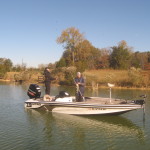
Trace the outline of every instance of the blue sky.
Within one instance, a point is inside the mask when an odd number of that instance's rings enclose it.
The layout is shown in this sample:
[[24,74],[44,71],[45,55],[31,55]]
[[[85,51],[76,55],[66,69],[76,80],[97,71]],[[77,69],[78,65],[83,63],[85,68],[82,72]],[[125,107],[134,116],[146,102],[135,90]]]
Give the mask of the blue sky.
[[28,67],[32,66],[34,67],[38,67],[38,64],[45,64],[52,63],[59,60],[63,52],[63,48],[62,45],[58,45],[56,42],[57,37],[60,36],[62,31],[67,28],[71,27],[75,27],[79,29],[81,33],[84,33],[86,38],[97,48],[102,48],[109,47],[117,45],[119,41],[123,40],[127,41],[128,45],[133,47],[135,51],[150,51],[150,1],[148,0],[0,0],[0,57],[10,58],[14,64],[21,64],[22,62],[26,63]]

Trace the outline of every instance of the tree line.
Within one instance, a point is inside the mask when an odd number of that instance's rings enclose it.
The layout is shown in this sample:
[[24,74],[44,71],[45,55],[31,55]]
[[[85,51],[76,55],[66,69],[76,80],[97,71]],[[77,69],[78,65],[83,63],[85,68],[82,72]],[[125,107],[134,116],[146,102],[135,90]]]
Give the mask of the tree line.
[[60,60],[54,63],[50,63],[46,65],[40,63],[38,68],[28,68],[27,69],[26,64],[17,65],[13,65],[12,61],[8,58],[0,58],[0,78],[3,78],[7,71],[8,72],[24,72],[22,76],[27,74],[27,70],[29,72],[40,72],[42,73],[45,67],[49,66],[50,68],[54,70],[54,74],[59,74],[59,72],[65,72],[64,75],[60,74],[61,78],[65,78],[64,81],[70,77],[70,71],[62,69],[67,68],[73,67],[73,70],[75,70],[83,72],[86,70],[103,69],[112,69],[127,70],[131,68],[139,68],[143,70],[146,69],[150,69],[150,53],[149,51],[143,52],[134,52],[133,48],[129,46],[128,46],[127,42],[123,40],[119,42],[116,46],[114,46],[107,48],[97,48],[93,46],[91,42],[86,39],[83,33],[79,33],[81,32],[76,28],[72,27],[64,30],[61,34],[56,40],[58,44],[62,44],[64,50]]
[[115,69],[128,69],[131,67],[139,68],[144,69],[147,67],[150,62],[150,52],[134,52],[132,47],[128,46],[127,42],[123,40],[119,42],[117,46],[113,46],[108,48],[97,48],[92,45],[84,36],[79,30],[73,27],[69,28],[68,28],[62,32],[60,36],[57,39],[57,43],[63,45],[64,51],[62,55],[62,56],[58,62],[56,62],[56,68],[75,66],[79,71],[83,71],[87,69],[89,70],[92,69],[106,69],[110,68]]

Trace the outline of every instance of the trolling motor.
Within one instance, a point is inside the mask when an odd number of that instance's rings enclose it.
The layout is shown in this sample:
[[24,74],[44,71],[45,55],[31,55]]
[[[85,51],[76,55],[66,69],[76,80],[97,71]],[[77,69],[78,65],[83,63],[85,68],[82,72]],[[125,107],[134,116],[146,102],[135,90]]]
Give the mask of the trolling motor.
[[144,99],[136,100],[132,101],[132,103],[136,104],[141,105],[141,108],[143,108],[143,123],[145,120],[145,103],[147,96],[148,95],[141,95],[139,96],[143,98]]
[[131,101],[136,104],[143,105],[145,104],[145,101],[147,96],[145,95],[141,95],[139,96],[143,98],[144,99],[137,100]]

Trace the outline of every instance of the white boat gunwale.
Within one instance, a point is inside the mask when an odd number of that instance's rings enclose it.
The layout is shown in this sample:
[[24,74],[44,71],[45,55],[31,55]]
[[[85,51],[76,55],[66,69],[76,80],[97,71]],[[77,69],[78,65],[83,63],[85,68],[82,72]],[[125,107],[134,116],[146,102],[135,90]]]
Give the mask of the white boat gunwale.
[[[100,99],[93,103],[89,101],[81,102],[66,102],[48,101],[44,101],[41,99],[30,99],[26,101],[25,102],[26,108],[33,109],[43,108],[47,110],[48,111],[63,113],[74,115],[101,115],[116,114],[120,114],[134,110],[138,109],[143,108],[143,105],[136,104],[132,103],[120,104],[112,104],[114,103],[108,104],[102,104],[97,102],[100,102],[102,100],[106,100],[108,101],[110,99],[106,98],[95,97],[92,99]],[[113,99],[115,101],[122,102],[125,100],[116,99],[118,100]]]
[[81,107],[79,106],[86,107],[106,107],[106,106],[110,108],[111,107],[139,107],[137,108],[141,107],[141,105],[129,104],[120,104],[116,105],[115,103],[115,105],[111,104],[112,105],[108,104],[110,105],[106,104],[105,105],[103,104],[94,103],[96,104],[87,103],[75,102],[33,102],[27,101],[24,103],[33,103],[38,104],[36,103],[47,105],[49,105],[60,106],[58,105],[63,106],[76,106]]

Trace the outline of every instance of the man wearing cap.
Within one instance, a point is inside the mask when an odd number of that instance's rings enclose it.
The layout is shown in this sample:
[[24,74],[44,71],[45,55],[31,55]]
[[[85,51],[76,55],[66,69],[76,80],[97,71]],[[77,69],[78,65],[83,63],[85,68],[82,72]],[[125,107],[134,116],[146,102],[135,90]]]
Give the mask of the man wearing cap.
[[47,66],[44,71],[45,81],[45,86],[46,90],[45,88],[45,94],[50,95],[50,85],[52,80],[56,80],[56,78],[51,77],[51,75],[50,70]]
[[83,101],[84,101],[84,97],[85,83],[84,79],[79,71],[78,73],[77,71],[77,76],[74,80],[76,85],[77,90],[76,88],[76,101],[80,102]]

